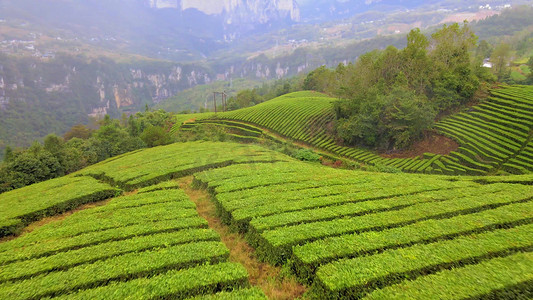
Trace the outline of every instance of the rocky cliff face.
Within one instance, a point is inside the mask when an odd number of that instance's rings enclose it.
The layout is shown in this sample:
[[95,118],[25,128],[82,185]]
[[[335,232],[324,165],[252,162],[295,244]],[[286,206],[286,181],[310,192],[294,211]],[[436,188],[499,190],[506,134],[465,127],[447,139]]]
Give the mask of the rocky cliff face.
[[122,65],[111,63],[107,61],[93,61],[89,63],[74,60],[70,58],[56,60],[51,63],[34,60],[23,60],[17,65],[8,61],[0,62],[0,112],[8,112],[18,103],[32,104],[31,95],[39,95],[37,101],[51,100],[68,104],[72,101],[81,103],[80,112],[86,116],[101,117],[107,113],[116,116],[122,112],[134,112],[143,108],[145,103],[154,104],[173,96],[180,91],[201,84],[211,83],[212,77],[210,71],[199,66],[170,63],[161,63],[154,65],[146,64],[142,67],[135,65]]
[[148,0],[148,3],[151,8],[162,9],[168,8],[172,8],[176,9],[179,8],[179,1],[177,0]]
[[156,9],[166,9],[170,8],[177,9],[181,11],[193,10],[197,10],[207,15],[223,16],[226,24],[232,24],[255,23],[264,24],[281,19],[289,19],[293,21],[300,21],[300,10],[295,0],[147,0],[150,7]]

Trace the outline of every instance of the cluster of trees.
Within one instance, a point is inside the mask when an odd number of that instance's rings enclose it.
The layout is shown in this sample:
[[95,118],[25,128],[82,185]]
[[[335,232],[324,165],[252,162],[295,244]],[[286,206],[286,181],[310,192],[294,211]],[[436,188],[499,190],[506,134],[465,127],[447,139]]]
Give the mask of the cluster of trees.
[[334,71],[323,67],[311,72],[304,80],[303,89],[324,92],[339,98],[335,105],[337,120],[336,131],[346,144],[361,145],[385,150],[405,148],[421,136],[425,130],[431,127],[436,117],[470,101],[480,86],[480,82],[494,79],[489,70],[484,68],[470,56],[477,43],[477,38],[467,23],[461,24],[446,25],[428,38],[417,29],[411,31],[407,37],[407,46],[401,50],[391,46],[383,50],[376,50],[362,55],[355,63],[345,66],[341,64]]
[[[520,63],[512,62],[527,54],[522,48],[525,42],[529,41],[530,45],[528,49],[533,49],[533,33],[531,33],[531,37],[517,41],[500,42],[493,46],[485,40],[481,41],[476,51],[475,50],[476,60],[482,65],[485,59],[489,59],[489,61],[492,65],[491,69],[495,80],[502,83],[513,84],[531,84],[532,75],[531,69],[533,61],[533,57],[530,57],[529,61],[526,63],[527,69],[523,68]],[[529,70],[529,74],[523,74],[525,70]]]
[[165,145],[173,142],[174,138],[169,132],[174,122],[173,114],[160,110],[151,112],[138,113],[129,117],[123,116],[121,120],[112,119],[107,115],[99,124],[99,128],[95,130],[83,125],[75,125],[62,137],[53,134],[46,136],[43,143],[37,142],[27,149],[14,149],[7,147],[5,151],[4,160],[0,165],[0,193],[71,173],[108,158],[141,148]]
[[530,57],[528,61],[527,66],[529,68],[530,72],[527,79],[527,83],[529,84],[533,84],[533,56],[531,57]]
[[504,10],[501,14],[493,16],[481,21],[473,23],[472,27],[481,40],[475,54],[480,63],[484,59],[491,59],[493,73],[499,82],[511,84],[531,84],[531,71],[522,64],[527,61],[527,58],[532,55],[533,43],[533,7],[527,6],[520,6],[515,8]]

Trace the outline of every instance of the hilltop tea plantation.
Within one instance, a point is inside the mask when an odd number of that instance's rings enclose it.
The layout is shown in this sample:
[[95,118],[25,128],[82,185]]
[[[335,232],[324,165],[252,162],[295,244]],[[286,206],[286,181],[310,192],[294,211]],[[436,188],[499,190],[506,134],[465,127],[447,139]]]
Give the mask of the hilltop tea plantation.
[[[438,133],[451,138],[461,146],[447,155],[439,155],[427,153],[419,157],[395,159],[385,158],[369,150],[344,146],[336,142],[332,129],[335,118],[333,103],[336,99],[314,92],[298,92],[282,96],[255,106],[235,111],[217,114],[194,115],[190,116],[197,122],[188,123],[178,122],[174,130],[191,130],[198,126],[208,124],[228,129],[239,140],[254,140],[262,136],[272,139],[282,139],[319,149],[334,157],[346,159],[360,163],[412,173],[463,175],[527,174],[533,172],[533,86],[512,86],[492,90],[489,98],[478,105],[469,108],[465,112],[453,115],[435,124],[434,129]],[[181,117],[179,121],[183,121],[188,118]]]
[[[413,299],[532,299],[533,292],[533,87],[513,86],[492,90],[489,99],[436,122],[433,131],[457,142],[458,148],[446,155],[428,153],[412,158],[385,158],[372,151],[341,145],[331,134],[334,118],[333,99],[316,92],[300,92],[285,95],[250,108],[215,114],[180,115],[171,133],[190,137],[206,131],[218,136],[218,141],[188,141],[131,152],[111,158],[69,175],[0,194],[0,299]],[[297,149],[319,158],[307,161],[282,147]],[[332,168],[319,162],[334,164],[349,168]]]

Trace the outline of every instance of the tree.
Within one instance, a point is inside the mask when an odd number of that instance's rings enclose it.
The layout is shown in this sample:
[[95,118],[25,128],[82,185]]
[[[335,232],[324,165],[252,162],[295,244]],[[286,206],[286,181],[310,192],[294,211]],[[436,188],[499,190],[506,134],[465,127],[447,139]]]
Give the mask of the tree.
[[64,176],[66,167],[70,163],[67,157],[67,153],[64,146],[64,140],[53,134],[49,134],[51,135],[46,136],[44,140],[44,150],[51,154],[59,163],[61,167],[61,169],[57,171],[58,176]]
[[154,126],[150,126],[144,130],[140,137],[145,144],[149,147],[153,147],[162,145],[166,145],[172,143],[172,139],[169,133],[162,128],[163,127]]
[[384,150],[406,148],[422,136],[422,132],[431,126],[437,114],[465,103],[472,98],[480,84],[471,60],[470,53],[476,43],[477,39],[466,22],[462,26],[458,24],[444,26],[429,39],[417,29],[411,31],[407,37],[407,46],[401,50],[391,46],[382,51],[376,50],[362,55],[355,63],[335,71],[332,82],[326,68],[320,68],[307,75],[305,87],[321,88],[333,84],[334,88],[326,88],[335,92],[341,99],[335,103],[334,108],[337,117],[336,132],[347,144],[363,145]]
[[132,116],[131,115],[128,119],[127,126],[130,136],[135,137],[139,136],[142,132],[144,129],[144,122],[142,122]]
[[4,159],[4,163],[7,163],[11,161],[14,157],[13,149],[10,146],[6,146],[5,150]]
[[492,54],[491,59],[493,66],[493,72],[497,77],[499,81],[503,81],[509,78],[510,74],[510,70],[509,66],[511,53],[511,49],[509,45],[505,43],[500,43],[502,44],[497,45]]
[[456,23],[450,26],[444,25],[443,28],[432,35],[433,40],[431,47],[430,56],[434,70],[434,75],[432,81],[432,92],[429,96],[435,108],[439,111],[444,111],[449,109],[458,105],[464,104],[472,98],[480,83],[472,68],[470,56],[470,52],[476,44],[477,38],[465,21],[462,27]]
[[428,86],[430,80],[430,76],[431,69],[429,68],[430,64],[428,57],[427,49],[430,43],[426,36],[422,34],[418,28],[411,30],[407,37],[407,45],[401,53],[403,66],[402,69],[403,73],[406,77],[409,86],[414,89],[419,93],[424,93],[427,86]]
[[464,21],[462,28],[457,22],[451,25],[443,25],[442,28],[432,35],[432,39],[430,55],[433,60],[434,66],[439,70],[445,69],[448,70],[453,70],[458,66],[470,64],[470,58],[469,51],[473,49],[477,42],[477,37],[468,25],[468,22]]
[[531,56],[528,61],[527,65],[530,71],[530,72],[527,79],[528,84],[533,84],[533,56]]
[[476,50],[476,56],[480,58],[482,60],[486,58],[490,58],[492,54],[493,48],[486,40],[481,40]]
[[304,81],[303,86],[303,90],[311,90],[321,92],[326,92],[330,90],[333,85],[334,81],[334,76],[333,72],[328,69],[324,66],[322,66],[308,74]]
[[409,89],[405,86],[396,86],[390,94],[385,97],[385,103],[382,116],[382,121],[389,136],[384,148],[388,148],[401,149],[410,146],[413,142],[421,137],[423,132],[431,127],[436,115],[434,110],[425,97],[417,95],[414,91]]
[[73,138],[87,139],[91,136],[92,132],[92,130],[86,126],[81,124],[76,124],[78,125],[73,126],[69,131],[65,133],[63,137],[65,141],[67,141]]
[[248,90],[243,90],[238,93],[236,97],[233,97],[228,100],[228,109],[231,110],[253,106],[259,103],[263,102],[263,101],[262,97],[258,95],[256,90],[254,88],[253,90],[247,89]]

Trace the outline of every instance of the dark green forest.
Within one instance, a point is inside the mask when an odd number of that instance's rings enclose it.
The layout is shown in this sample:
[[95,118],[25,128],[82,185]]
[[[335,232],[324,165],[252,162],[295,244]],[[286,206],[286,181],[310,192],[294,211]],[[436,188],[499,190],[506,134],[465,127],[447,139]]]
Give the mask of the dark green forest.
[[36,141],[28,149],[6,147],[3,161],[0,165],[0,193],[42,181],[66,175],[108,158],[139,149],[169,144],[175,141],[169,132],[174,122],[174,114],[161,111],[147,111],[143,113],[138,113],[129,117],[124,116],[120,119],[111,119],[108,115],[98,123],[99,128],[95,130],[80,124],[74,126],[61,137],[54,134],[46,135],[43,143]]
[[[58,54],[52,59],[45,61],[38,58],[17,58],[0,54],[0,80],[4,87],[0,89],[0,128],[0,150],[7,146],[21,147],[30,145],[34,140],[42,138],[50,133],[63,134],[71,127],[79,123],[88,125],[91,121],[89,116],[95,108],[115,118],[120,117],[122,113],[133,114],[144,109],[146,105],[152,106],[158,99],[158,93],[174,94],[191,86],[187,78],[172,77],[178,69],[185,74],[195,73],[202,74],[206,72],[201,66],[183,65],[169,62],[143,61],[127,63],[119,63],[104,57],[94,59]],[[205,83],[203,79],[196,82],[200,84]]]

